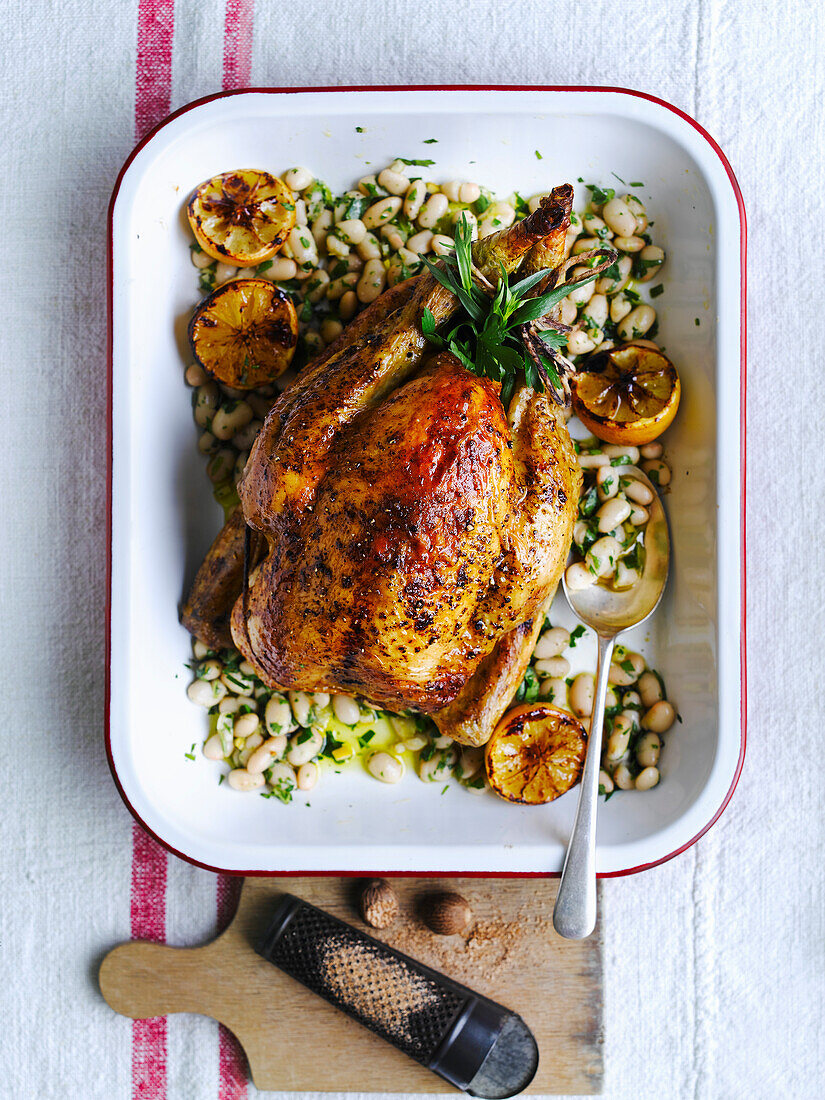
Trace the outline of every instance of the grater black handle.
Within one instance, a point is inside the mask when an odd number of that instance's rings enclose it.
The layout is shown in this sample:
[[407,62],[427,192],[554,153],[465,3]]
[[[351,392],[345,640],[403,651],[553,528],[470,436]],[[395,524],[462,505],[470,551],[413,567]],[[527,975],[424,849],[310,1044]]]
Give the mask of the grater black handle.
[[256,949],[262,956],[365,1027],[460,1089],[472,1091],[471,1084],[505,1028],[514,1018],[529,1035],[525,1024],[511,1011],[292,895],[285,894],[278,902],[269,925]]

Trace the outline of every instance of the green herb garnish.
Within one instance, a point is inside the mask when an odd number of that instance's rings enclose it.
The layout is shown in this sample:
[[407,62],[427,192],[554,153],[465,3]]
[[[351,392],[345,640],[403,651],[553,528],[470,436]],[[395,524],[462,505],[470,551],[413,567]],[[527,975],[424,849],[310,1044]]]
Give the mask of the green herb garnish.
[[410,159],[399,157],[395,158],[395,159],[409,166],[429,167],[435,164],[435,161],[431,159]]

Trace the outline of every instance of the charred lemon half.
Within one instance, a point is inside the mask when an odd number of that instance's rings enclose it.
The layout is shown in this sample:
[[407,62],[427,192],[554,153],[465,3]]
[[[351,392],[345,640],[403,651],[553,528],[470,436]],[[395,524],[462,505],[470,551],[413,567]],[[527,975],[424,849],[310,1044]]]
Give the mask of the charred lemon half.
[[189,223],[201,249],[214,259],[243,268],[257,265],[273,258],[282,246],[295,223],[295,197],[283,181],[266,172],[254,170],[242,170],[218,175],[201,184],[191,196],[187,209]]
[[594,435],[607,442],[622,445],[641,445],[651,442],[664,432],[674,419],[680,402],[680,381],[673,363],[657,348],[639,343],[629,343],[592,356],[586,363],[584,369],[575,375],[573,390],[573,409],[582,422]]
[[499,796],[512,802],[534,805],[549,803],[567,791],[580,779],[586,750],[586,733],[580,722],[569,713],[553,706],[538,703],[518,706],[506,713],[497,726],[485,749],[485,766],[490,785]]
[[210,376],[231,387],[244,390],[268,384],[281,375],[288,367],[294,355],[298,332],[298,319],[291,299],[277,286],[265,279],[238,279],[222,285],[201,302],[190,321],[189,338],[194,358]]

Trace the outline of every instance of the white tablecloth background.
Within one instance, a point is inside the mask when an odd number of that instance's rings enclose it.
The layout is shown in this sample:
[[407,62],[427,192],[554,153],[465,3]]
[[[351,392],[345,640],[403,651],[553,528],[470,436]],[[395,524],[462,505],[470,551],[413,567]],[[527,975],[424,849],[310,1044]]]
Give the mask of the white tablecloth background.
[[[812,1],[695,0],[691,2],[487,0],[462,5],[444,0],[303,0],[291,5],[258,0],[250,78],[257,85],[484,82],[624,85],[660,95],[697,118],[725,148],[742,185],[750,220],[749,523],[750,749],[742,780],[729,810],[702,843],[664,867],[605,885],[606,1095],[612,1098],[814,1098],[824,1093],[823,958],[822,660],[825,359],[823,352],[822,197],[825,192],[825,7]],[[2,865],[0,872],[0,1093],[7,1097],[101,1100],[132,1095],[130,1023],[108,1011],[96,987],[97,962],[109,947],[128,937],[132,823],[109,778],[102,748],[105,479],[105,209],[115,174],[134,142],[137,0],[9,0],[4,7],[0,91],[4,172],[0,179],[2,444],[0,463],[3,682]],[[224,0],[177,0],[170,105],[221,89]],[[216,1027],[208,1020],[179,1016],[169,1022],[169,1098],[217,1098]],[[213,934],[215,877],[170,859],[167,912],[168,942],[194,943]]]

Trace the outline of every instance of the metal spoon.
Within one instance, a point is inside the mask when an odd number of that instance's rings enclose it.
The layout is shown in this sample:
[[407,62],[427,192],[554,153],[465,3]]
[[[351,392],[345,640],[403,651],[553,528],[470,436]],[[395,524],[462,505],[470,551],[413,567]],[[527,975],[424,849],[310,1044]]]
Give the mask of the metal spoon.
[[592,933],[596,920],[595,836],[603,721],[608,677],[615,642],[622,632],[642,623],[653,613],[661,598],[668,576],[670,545],[667,522],[661,502],[654,486],[643,471],[631,465],[616,468],[617,476],[632,475],[653,490],[653,499],[647,507],[650,515],[644,537],[645,559],[641,577],[631,588],[616,592],[598,583],[572,593],[563,580],[564,592],[570,606],[579,619],[596,632],[598,639],[598,667],[590,730],[576,816],[567,849],[553,915],[554,927],[561,936],[572,939],[582,939]]

